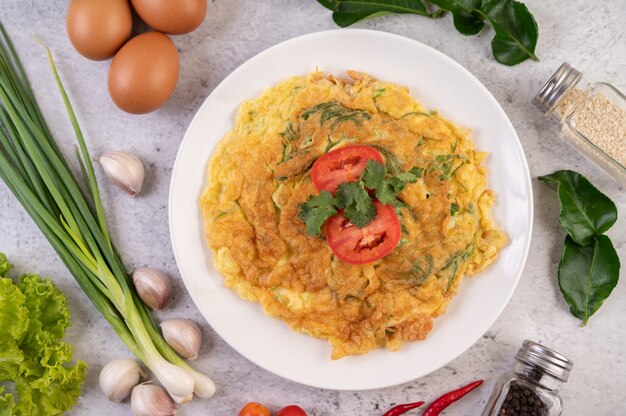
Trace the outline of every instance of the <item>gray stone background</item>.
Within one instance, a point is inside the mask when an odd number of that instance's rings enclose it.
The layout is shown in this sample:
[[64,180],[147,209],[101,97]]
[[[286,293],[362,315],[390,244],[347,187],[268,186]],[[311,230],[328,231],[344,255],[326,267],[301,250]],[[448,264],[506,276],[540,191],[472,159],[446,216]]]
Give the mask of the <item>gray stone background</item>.
[[[191,34],[173,37],[180,52],[181,70],[177,90],[162,109],[145,116],[130,116],[117,109],[108,96],[106,82],[109,63],[85,60],[72,49],[65,32],[66,1],[1,0],[0,18],[16,44],[47,120],[61,145],[69,154],[74,138],[42,49],[30,37],[35,33],[52,49],[94,156],[109,150],[126,150],[138,154],[146,163],[149,173],[144,193],[138,199],[130,199],[107,183],[102,181],[105,207],[114,237],[130,269],[147,265],[165,270],[174,278],[175,292],[171,306],[157,316],[163,318],[184,316],[200,322],[205,340],[197,366],[209,373],[217,383],[219,391],[212,399],[194,401],[180,408],[179,415],[235,415],[247,401],[261,401],[275,411],[286,404],[297,403],[314,415],[379,415],[395,403],[431,399],[476,378],[484,378],[487,384],[444,413],[450,415],[479,415],[498,376],[512,367],[514,354],[526,337],[561,351],[576,363],[569,382],[562,387],[566,415],[624,416],[626,409],[626,284],[622,281],[585,329],[571,316],[556,283],[555,272],[564,235],[558,224],[558,203],[554,192],[534,178],[535,224],[529,259],[518,287],[505,311],[484,337],[460,357],[430,375],[396,387],[360,392],[336,392],[307,387],[283,379],[259,368],[235,352],[205,323],[190,299],[178,275],[169,240],[167,210],[168,186],[177,148],[194,113],[219,82],[244,61],[272,45],[301,34],[336,28],[329,12],[313,0],[210,0],[208,15],[201,27]],[[521,139],[533,177],[566,167],[581,172],[615,201],[622,214],[626,206],[625,191],[559,138],[556,126],[530,104],[531,98],[564,60],[581,70],[590,80],[607,80],[626,92],[626,2],[619,0],[596,2],[584,0],[524,0],[538,22],[540,35],[537,50],[541,63],[527,62],[511,68],[496,63],[490,54],[491,29],[485,29],[478,37],[464,37],[456,33],[449,16],[437,21],[417,16],[385,16],[359,23],[355,27],[387,31],[421,41],[445,53],[467,68],[490,90],[508,114]],[[33,272],[52,277],[69,298],[73,320],[66,339],[75,345],[75,356],[84,360],[91,366],[82,396],[72,415],[130,415],[130,405],[108,403],[96,384],[100,368],[111,359],[130,355],[89,302],[45,240],[5,186],[0,183],[0,248],[15,265],[14,273]],[[626,222],[622,217],[609,233],[622,259],[626,261]]]

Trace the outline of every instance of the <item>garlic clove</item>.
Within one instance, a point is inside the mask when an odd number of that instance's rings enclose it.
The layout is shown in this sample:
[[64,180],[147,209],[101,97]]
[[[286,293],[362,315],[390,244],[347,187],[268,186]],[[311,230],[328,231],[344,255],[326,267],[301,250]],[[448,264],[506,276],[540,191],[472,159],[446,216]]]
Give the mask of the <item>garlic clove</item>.
[[188,370],[192,376],[194,380],[194,389],[193,391],[195,395],[201,398],[208,398],[214,395],[216,391],[216,386],[212,379],[205,375],[193,369]]
[[170,395],[175,402],[181,404],[185,403],[193,399],[193,393],[190,394],[184,397],[181,397],[173,395],[170,394]]
[[201,332],[199,328],[193,321],[186,319],[171,319],[161,322],[161,328],[166,342],[178,353],[189,360],[193,360],[197,358],[201,346],[202,338]]
[[131,396],[131,408],[133,416],[171,416],[176,414],[176,406],[173,400],[164,389],[159,386],[151,384],[140,384],[133,388]]
[[139,268],[134,271],[132,278],[137,292],[142,301],[153,310],[159,310],[165,307],[169,300],[172,289],[170,280],[166,274],[158,270],[150,268]]
[[99,380],[100,387],[110,401],[116,402],[120,402],[126,398],[131,392],[132,388],[136,386],[139,382],[141,377],[146,377],[146,375],[135,359],[126,358],[113,360],[104,366],[100,373]]
[[137,196],[141,191],[145,173],[143,165],[139,159],[134,155],[130,153],[117,151],[119,152],[108,152],[102,155],[99,160],[107,177],[116,185],[127,192],[132,197]]

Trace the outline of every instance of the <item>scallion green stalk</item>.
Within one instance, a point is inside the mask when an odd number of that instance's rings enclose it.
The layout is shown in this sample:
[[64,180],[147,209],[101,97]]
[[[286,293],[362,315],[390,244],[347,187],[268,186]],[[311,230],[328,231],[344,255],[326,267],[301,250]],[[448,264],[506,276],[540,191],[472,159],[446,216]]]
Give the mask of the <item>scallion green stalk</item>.
[[36,223],[85,293],[126,345],[155,375],[173,397],[180,402],[188,400],[195,394],[201,397],[209,397],[215,392],[215,386],[210,378],[194,369],[173,351],[165,341],[157,325],[135,291],[123,262],[111,239],[107,225],[91,158],[82,132],[49,50],[46,48],[53,75],[78,140],[77,155],[88,193],[83,192],[77,179],[56,143],[43,117],[16,52],[4,28],[0,22],[0,177]]

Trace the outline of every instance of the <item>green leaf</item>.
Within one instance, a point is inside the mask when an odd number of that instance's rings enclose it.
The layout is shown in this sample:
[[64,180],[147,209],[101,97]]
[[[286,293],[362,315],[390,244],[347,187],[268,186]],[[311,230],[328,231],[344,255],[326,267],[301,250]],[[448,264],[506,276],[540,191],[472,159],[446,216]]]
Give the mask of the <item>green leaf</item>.
[[484,17],[478,12],[483,0],[429,0],[429,2],[436,5],[442,9],[451,12],[453,15],[453,20],[455,28],[461,33],[465,35],[476,35],[484,26]]
[[482,11],[494,28],[496,34],[492,42],[492,51],[495,58],[500,63],[511,66],[522,62],[530,58],[536,61],[540,61],[534,53],[538,37],[538,30],[536,22],[533,16],[524,4],[513,0],[488,0],[482,7]]
[[351,223],[359,228],[363,228],[375,218],[376,214],[376,210],[373,204],[373,200],[361,184],[357,182],[345,182],[340,184],[335,195],[337,202],[337,207],[344,210],[344,215]]
[[381,163],[375,160],[369,160],[366,165],[365,169],[361,175],[361,179],[363,182],[366,188],[373,189],[379,188],[382,184],[385,178],[386,174],[386,170],[385,166]]
[[400,202],[397,198],[397,194],[403,190],[407,183],[415,183],[422,175],[423,169],[414,167],[407,172],[401,173],[393,177],[384,180],[376,190],[376,196],[379,201],[384,204],[388,204],[394,206],[398,206]]
[[564,248],[558,269],[558,280],[560,289],[569,305],[572,314],[582,320],[582,326],[586,325],[590,317],[598,310],[617,284],[619,277],[620,262],[617,254],[608,236],[600,235],[588,246],[582,246],[578,244],[570,237],[566,237]]
[[424,168],[419,168],[415,166],[408,171],[417,178],[421,178],[423,175]]
[[60,415],[75,405],[80,395],[80,384],[84,381],[87,370],[86,364],[79,360],[75,365],[70,367],[56,366],[48,368],[41,377],[30,383],[23,380],[16,383],[16,388],[19,399],[15,411],[15,415]]
[[333,14],[333,19],[338,26],[345,27],[367,18],[391,13],[400,14],[416,14],[431,17],[432,15],[421,0],[338,0],[331,2],[326,0],[324,6],[330,8],[331,3],[336,3]]
[[300,210],[298,216],[306,225],[306,233],[312,236],[321,236],[321,228],[329,218],[337,213],[335,206],[336,204],[336,200],[330,192],[322,190],[317,196],[310,196],[306,202],[300,204]]
[[408,171],[395,176],[400,182],[401,183],[403,187],[408,183],[416,183],[419,177],[420,179],[422,170],[419,168],[413,167],[412,169]]
[[336,0],[317,0],[321,5],[328,9],[332,11],[334,11],[338,3],[338,1]]
[[561,206],[560,217],[560,224],[576,243],[585,246],[594,242],[594,237],[606,232],[617,221],[617,209],[614,203],[604,194],[595,187],[583,176],[576,172],[569,170],[562,170],[549,175],[538,177],[543,182],[557,185],[559,201]]
[[18,287],[13,284],[12,280],[6,277],[0,277],[0,346],[5,342],[13,341],[20,342],[26,331],[28,326],[27,309],[24,307],[25,297]]
[[[496,33],[492,43],[492,52],[497,61],[506,65],[515,65],[527,59],[539,60],[534,52],[536,47],[538,36],[538,29],[534,18],[523,3],[511,0],[431,0],[427,2],[420,0],[317,0],[320,4],[333,11],[333,19],[340,26],[345,27],[366,18],[390,13],[403,14],[416,14],[434,18],[442,16],[447,10],[453,14],[454,25],[459,32],[465,35],[475,35],[483,28],[485,19],[491,23]],[[431,4],[440,8],[432,13],[429,8]]]
[[12,266],[8,261],[4,253],[0,253],[0,277],[6,277]]
[[13,396],[9,393],[5,394],[2,394],[6,391],[4,386],[0,385],[0,416],[10,416],[14,415],[15,404]]
[[[36,334],[38,338],[43,331],[50,335],[49,341],[55,345],[63,338],[65,330],[70,324],[70,313],[67,307],[67,301],[63,293],[54,285],[50,279],[42,279],[36,275],[23,275],[20,279],[17,285],[25,297],[25,304],[29,310],[30,325],[29,326],[29,334]],[[29,342],[36,343],[41,340],[31,339],[27,337],[24,342]]]
[[396,201],[397,196],[397,192],[396,187],[400,186],[400,182],[394,177],[385,180],[376,190],[376,197],[381,203],[386,204],[393,205]]
[[24,353],[20,348],[18,344],[15,340],[9,341],[5,339],[4,342],[0,343],[0,380],[15,380],[20,377],[20,367],[24,360]]
[[[8,381],[14,384],[14,393],[5,393],[0,386],[0,415],[59,415],[74,406],[80,394],[80,386],[84,381],[87,369],[86,364],[80,360],[74,365],[68,365],[72,359],[72,346],[61,341],[69,324],[69,312],[65,295],[48,279],[42,279],[35,275],[23,275],[17,284],[7,277],[0,277],[0,381]],[[6,263],[6,257],[0,253],[0,264]]]

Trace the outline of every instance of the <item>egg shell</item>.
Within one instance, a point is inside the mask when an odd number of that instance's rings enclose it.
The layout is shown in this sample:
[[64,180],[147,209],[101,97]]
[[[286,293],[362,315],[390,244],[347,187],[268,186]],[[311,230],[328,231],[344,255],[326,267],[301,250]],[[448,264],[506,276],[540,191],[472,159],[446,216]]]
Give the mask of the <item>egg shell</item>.
[[86,58],[94,60],[104,60],[113,56],[130,37],[132,28],[132,15],[128,0],[72,0],[68,9],[66,21],[66,28],[69,39],[75,49]]
[[120,109],[133,114],[144,114],[155,110],[164,104],[174,91],[179,73],[179,58],[177,50],[171,39],[165,34],[158,32],[149,32],[138,35],[125,44],[115,56],[111,64],[108,77],[108,87],[111,98]]
[[196,29],[202,22],[206,14],[207,8],[207,0],[132,0],[133,7],[142,20],[154,29],[165,33],[178,35],[188,33]]

